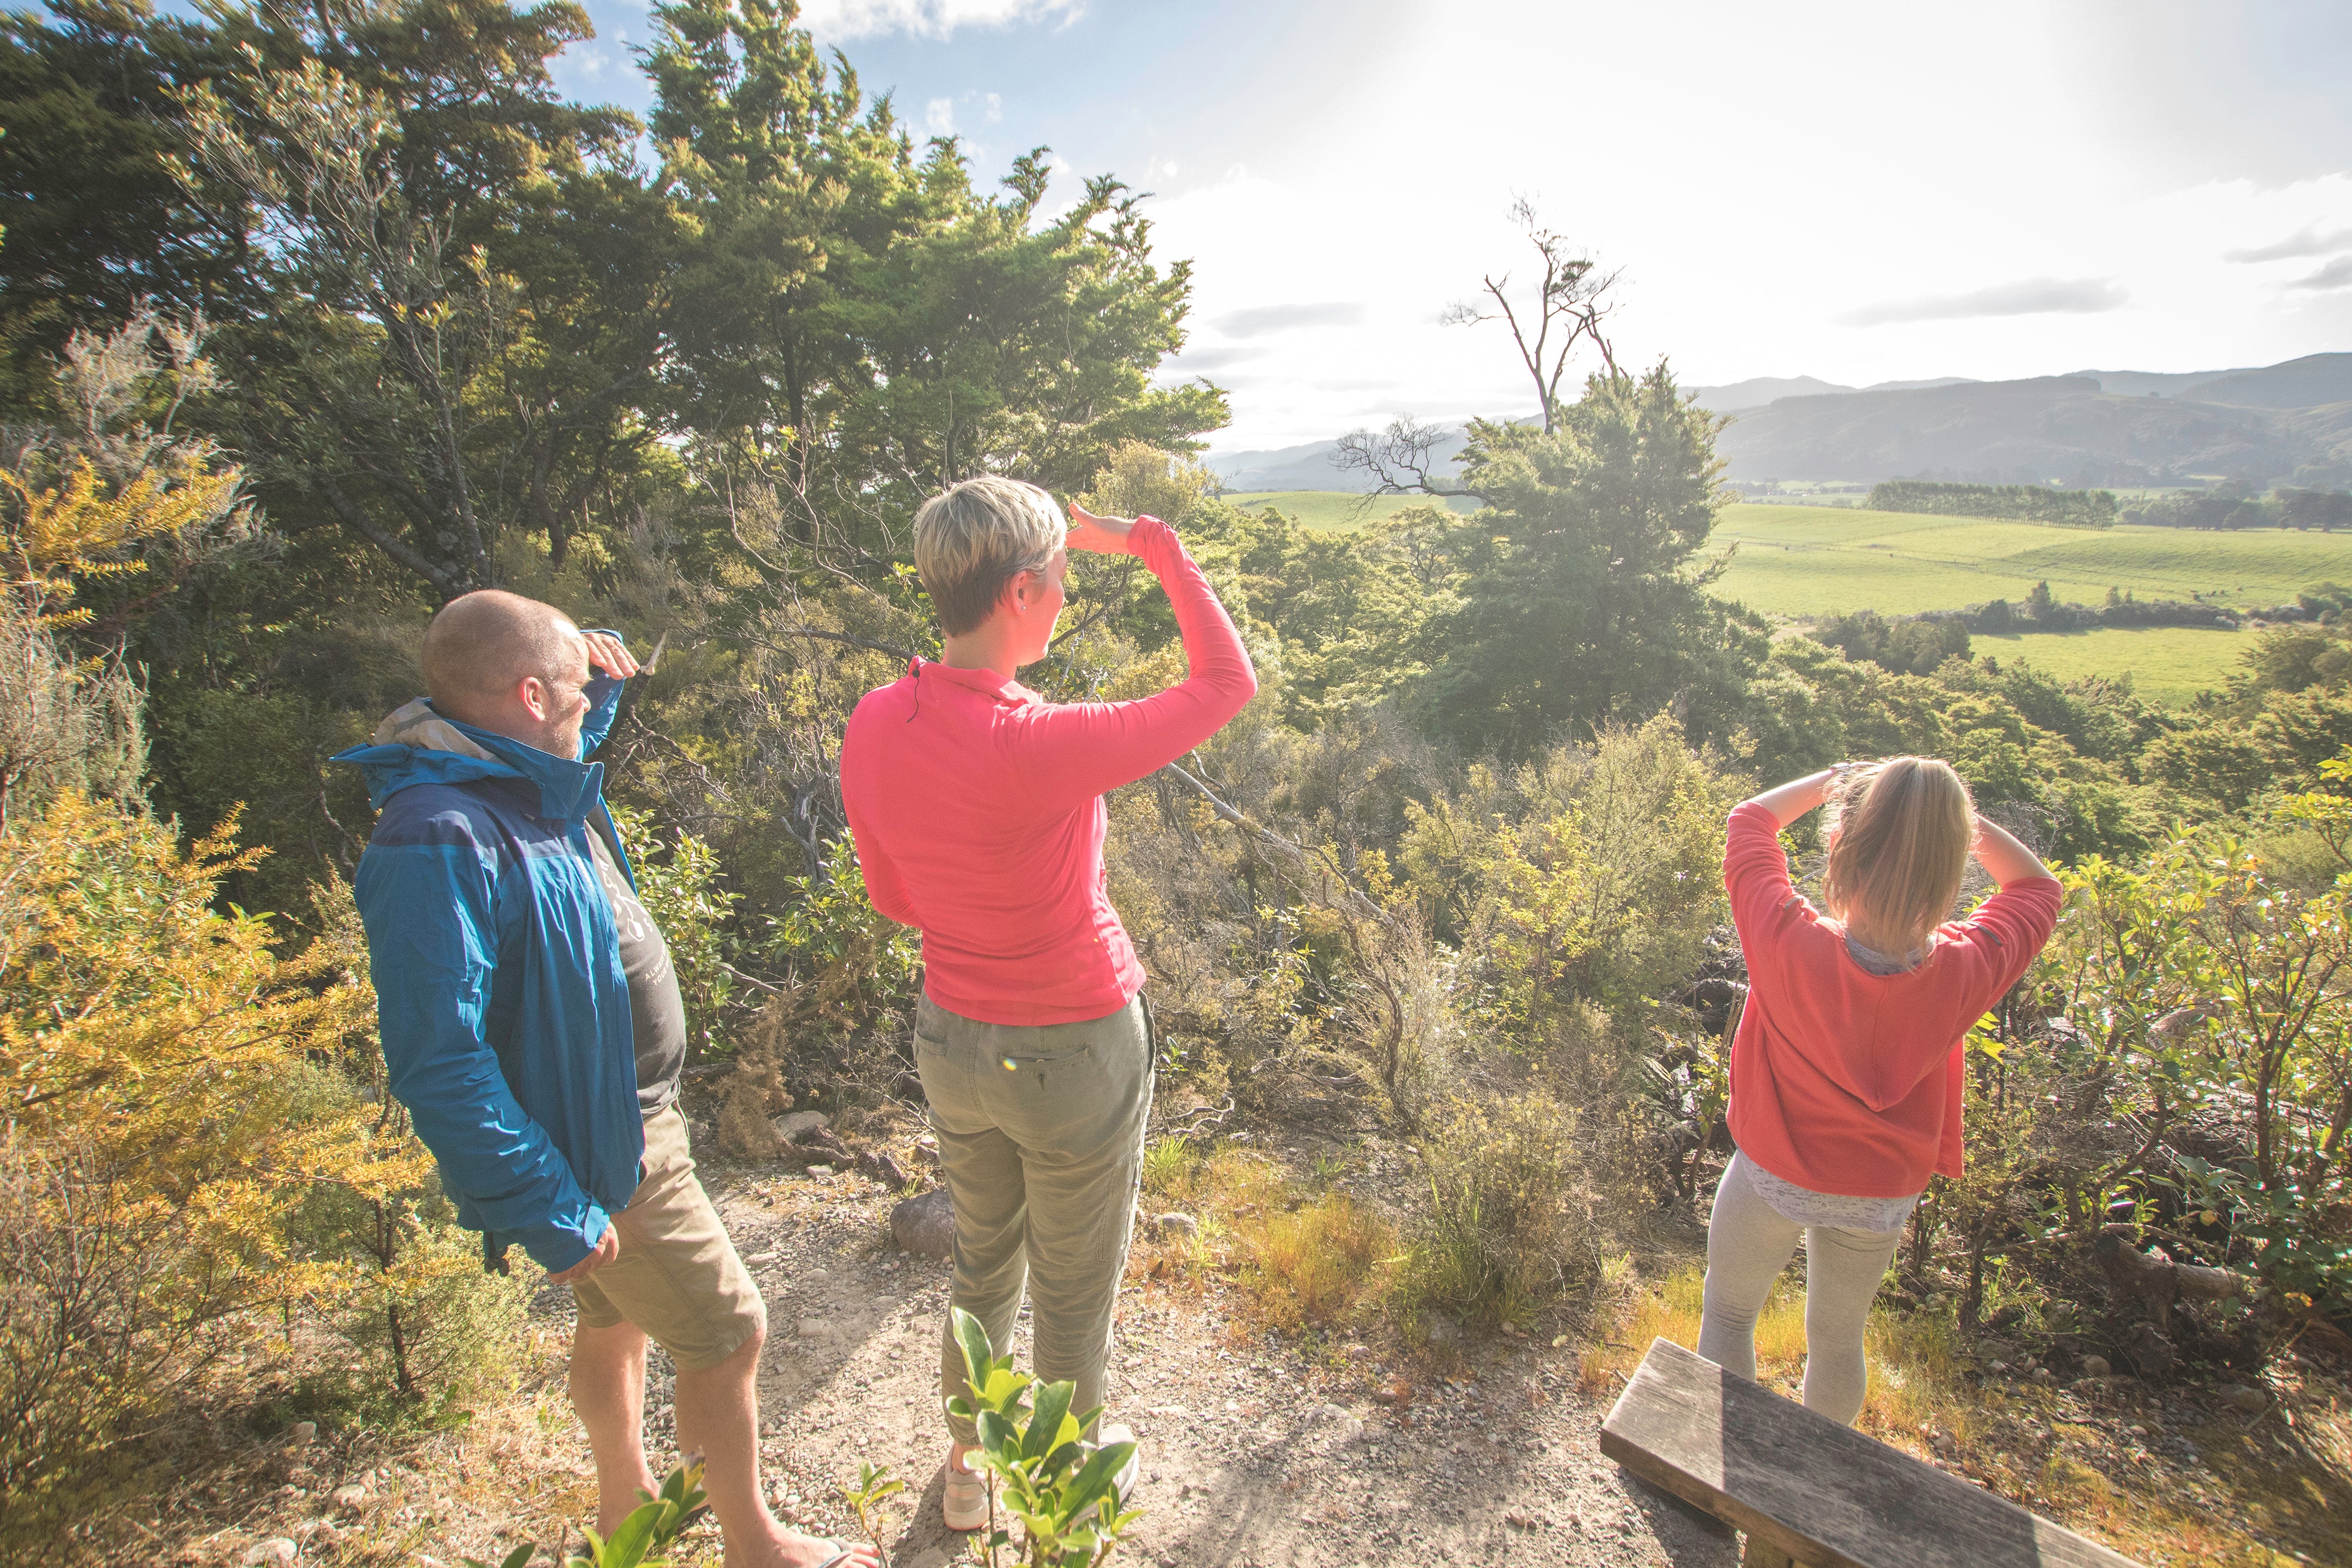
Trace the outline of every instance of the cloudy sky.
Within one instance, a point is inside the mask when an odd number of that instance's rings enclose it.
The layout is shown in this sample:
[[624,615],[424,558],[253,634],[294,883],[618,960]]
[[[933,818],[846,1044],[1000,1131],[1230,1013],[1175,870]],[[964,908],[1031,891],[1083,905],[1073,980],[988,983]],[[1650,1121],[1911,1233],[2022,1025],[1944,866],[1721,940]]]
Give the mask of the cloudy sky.
[[[1952,374],[1993,379],[2090,368],[2197,371],[2352,348],[2352,8],[2336,0],[2085,0],[1945,7],[1874,5],[1590,4],[1563,0],[811,0],[804,20],[918,131],[958,134],[984,174],[1036,144],[1053,148],[1069,189],[1079,173],[1115,172],[1150,198],[1158,253],[1196,263],[1190,344],[1168,374],[1206,376],[1231,391],[1234,423],[1212,443],[1221,452],[1319,439],[1403,412],[1435,420],[1533,407],[1501,328],[1442,326],[1440,312],[1527,256],[1506,215],[1519,196],[1622,278],[1612,331],[1621,360],[1669,359],[1686,384],[1806,374],[1851,384]],[[633,0],[587,0],[600,35],[562,61],[562,84],[578,95],[642,109],[647,94],[629,50],[650,36],[647,11]]]

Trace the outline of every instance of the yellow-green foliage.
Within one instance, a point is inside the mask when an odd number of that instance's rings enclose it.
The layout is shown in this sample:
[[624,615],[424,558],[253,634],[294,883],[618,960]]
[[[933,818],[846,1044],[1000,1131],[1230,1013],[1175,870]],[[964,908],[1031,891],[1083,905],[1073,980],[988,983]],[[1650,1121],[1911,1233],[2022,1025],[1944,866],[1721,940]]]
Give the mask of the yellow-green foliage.
[[1563,747],[1507,777],[1474,767],[1461,793],[1407,808],[1412,822],[1400,853],[1404,884],[1432,909],[1443,928],[1485,959],[1492,974],[1496,1013],[1507,1029],[1539,1033],[1578,998],[1616,1006],[1670,987],[1698,963],[1706,933],[1723,916],[1719,873],[1722,821],[1743,789],[1719,759],[1688,747],[1672,718],[1663,716],[1638,729],[1610,731],[1590,747]]
[[1375,1212],[1343,1193],[1330,1193],[1299,1207],[1254,1214],[1235,1228],[1245,1259],[1244,1279],[1265,1321],[1279,1328],[1335,1327],[1352,1322],[1381,1292],[1381,1281],[1396,1250],[1393,1228]]
[[[132,553],[153,538],[174,537],[219,518],[232,508],[243,477],[239,469],[208,472],[203,454],[179,453],[163,465],[136,474],[119,486],[108,486],[87,457],[72,458],[58,483],[40,486],[17,471],[0,466],[0,484],[14,498],[14,504],[0,507],[0,568],[11,572],[10,587],[37,606],[58,604],[73,597],[78,580],[137,572],[144,566]],[[64,624],[80,624],[92,617],[88,607],[55,610],[48,618]]]
[[[214,906],[220,877],[249,858],[230,853],[231,822],[183,852],[165,824],[70,793],[0,835],[0,1087],[15,1113],[7,1147],[8,1204],[20,1251],[0,1321],[0,1375],[9,1404],[0,1447],[0,1487],[21,1495],[202,1368],[206,1355],[314,1313],[338,1324],[413,1298],[447,1294],[451,1244],[433,1239],[432,1162],[382,1086],[373,1042],[373,1009],[355,919],[341,918],[297,957],[280,956],[268,922]],[[416,1387],[414,1364],[396,1354],[390,1376],[406,1393]]]
[[107,1167],[138,1171],[145,1202],[171,1205],[216,1248],[205,1287],[247,1304],[290,1300],[320,1286],[316,1270],[285,1253],[282,1221],[301,1196],[321,1180],[385,1190],[415,1186],[430,1166],[416,1145],[381,1145],[363,1109],[305,1122],[288,1114],[297,1066],[371,1027],[371,994],[328,953],[279,958],[266,921],[212,907],[217,879],[247,858],[229,853],[231,823],[182,852],[165,825],[68,795],[39,819],[16,824],[0,847],[0,1070],[21,1136],[39,1140],[79,1137]]
[[[2193,1115],[2206,1128],[2228,1129],[2227,1159],[2179,1158],[2180,1183],[2211,1244],[2254,1242],[2253,1267],[2275,1291],[2342,1304],[2352,1300],[2352,1259],[2334,1228],[2352,1188],[2343,1157],[2352,1107],[2352,880],[2314,891],[2282,877],[2258,848],[2214,829],[2165,844],[2136,869],[2093,858],[2068,872],[2069,904],[2037,973],[2077,1028],[2051,1051],[2021,1051],[1983,1037],[1977,1078],[2021,1108],[2049,1104],[2096,1127],[2130,1110],[2162,1119]],[[2078,1137],[2044,1137],[2042,1175],[2063,1194],[2072,1226],[2107,1212],[2114,1199],[2146,1196],[2148,1177],[2126,1133],[2107,1146]],[[2282,809],[2284,823],[2337,832],[2335,806],[2307,796]]]
[[89,606],[68,606],[82,582],[140,573],[152,547],[163,542],[187,545],[238,513],[242,470],[222,461],[213,441],[172,434],[172,416],[188,396],[215,385],[211,366],[198,355],[205,330],[200,320],[178,323],[143,308],[110,335],[75,330],[56,371],[56,390],[68,415],[58,424],[31,429],[14,465],[0,468],[0,584],[30,611],[60,626],[84,625],[94,617]]

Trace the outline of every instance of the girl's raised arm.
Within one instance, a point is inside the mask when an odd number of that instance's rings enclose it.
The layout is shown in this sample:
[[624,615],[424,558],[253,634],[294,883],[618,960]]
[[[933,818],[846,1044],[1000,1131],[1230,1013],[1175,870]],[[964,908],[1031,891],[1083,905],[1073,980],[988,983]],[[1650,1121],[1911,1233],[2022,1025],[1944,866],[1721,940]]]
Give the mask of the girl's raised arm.
[[1759,806],[1770,811],[1780,828],[1785,828],[1824,803],[1831,786],[1840,775],[1858,765],[1840,762],[1820,771],[1794,779],[1752,798],[1746,803]]
[[1994,881],[2004,888],[2019,880],[2052,877],[2053,873],[2030,848],[1997,823],[1979,814],[1977,818],[1977,836],[1971,848],[1976,857]]

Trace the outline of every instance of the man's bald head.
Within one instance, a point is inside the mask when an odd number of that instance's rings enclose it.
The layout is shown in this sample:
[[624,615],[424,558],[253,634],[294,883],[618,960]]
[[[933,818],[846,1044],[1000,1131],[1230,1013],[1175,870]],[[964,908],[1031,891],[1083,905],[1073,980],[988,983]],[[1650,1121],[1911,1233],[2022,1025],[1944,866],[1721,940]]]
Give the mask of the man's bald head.
[[421,659],[426,685],[436,706],[447,716],[493,728],[499,709],[513,701],[519,684],[531,676],[549,686],[575,686],[586,676],[586,654],[579,629],[566,614],[545,603],[499,590],[480,590],[453,600],[438,612],[426,632]]

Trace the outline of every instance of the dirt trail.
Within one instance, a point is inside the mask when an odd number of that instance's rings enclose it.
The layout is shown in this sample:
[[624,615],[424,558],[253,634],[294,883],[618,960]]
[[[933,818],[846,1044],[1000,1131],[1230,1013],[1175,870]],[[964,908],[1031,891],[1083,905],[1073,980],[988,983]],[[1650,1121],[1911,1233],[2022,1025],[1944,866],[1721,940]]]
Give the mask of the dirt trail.
[[[1573,1391],[1573,1354],[1532,1345],[1487,1362],[1475,1377],[1416,1391],[1401,1409],[1376,1404],[1371,1393],[1388,1371],[1365,1351],[1339,1370],[1308,1364],[1294,1349],[1262,1336],[1235,1334],[1223,1286],[1141,1282],[1124,1294],[1108,1402],[1143,1442],[1142,1521],[1121,1554],[1139,1563],[1335,1568],[1389,1562],[1675,1565],[1681,1568],[1731,1568],[1737,1543],[1673,1501],[1632,1481],[1596,1449],[1603,1406]],[[770,1303],[771,1340],[761,1377],[769,1470],[787,1514],[805,1528],[836,1533],[852,1523],[834,1490],[863,1458],[888,1466],[908,1490],[891,1502],[885,1541],[903,1568],[940,1568],[968,1548],[940,1523],[939,1499],[945,1439],[934,1402],[939,1336],[946,1305],[947,1266],[903,1255],[889,1240],[885,1218],[893,1195],[858,1175],[708,1171],[715,1198]],[[668,1425],[667,1386],[652,1391],[657,1427]],[[1025,1312],[1019,1354],[1028,1364]]]

